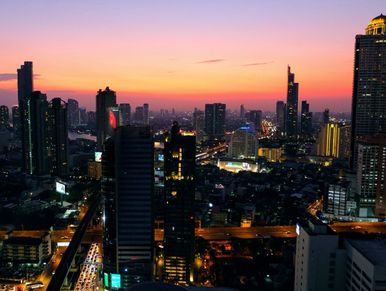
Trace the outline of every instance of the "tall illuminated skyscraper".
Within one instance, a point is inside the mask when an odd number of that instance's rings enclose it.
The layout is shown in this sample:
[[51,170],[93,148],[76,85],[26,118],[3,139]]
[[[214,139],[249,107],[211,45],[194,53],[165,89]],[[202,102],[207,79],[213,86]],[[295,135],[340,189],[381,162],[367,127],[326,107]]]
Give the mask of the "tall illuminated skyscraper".
[[26,61],[17,71],[18,100],[20,123],[21,138],[22,148],[23,166],[23,170],[28,173],[29,171],[30,165],[27,164],[30,158],[29,146],[28,125],[28,116],[25,109],[27,105],[26,100],[31,94],[33,90],[33,65],[31,61]]
[[102,157],[102,175],[101,188],[105,203],[104,211],[105,223],[103,239],[104,255],[104,264],[103,268],[105,289],[110,290],[113,282],[119,280],[121,288],[126,288],[134,284],[152,280],[153,268],[154,231],[153,208],[154,168],[154,143],[149,127],[122,126],[116,129],[112,137],[108,138],[104,145],[104,149]]
[[178,125],[175,121],[172,127],[170,136],[166,137],[164,148],[164,160],[165,210],[165,241],[164,280],[167,282],[184,285],[191,281],[191,266],[193,262],[194,255],[195,215],[193,210],[193,206],[195,193],[195,136],[182,136]]
[[352,110],[351,158],[351,164],[354,169],[356,165],[358,146],[358,140],[363,136],[386,132],[386,37],[386,16],[381,14],[370,21],[365,31],[365,35],[357,35],[355,43],[354,83],[353,89]]
[[109,126],[109,122],[110,118],[108,108],[117,106],[116,103],[116,92],[109,89],[111,88],[107,87],[103,92],[100,88],[97,93],[96,98],[96,107],[97,129],[97,150],[101,151],[103,144],[106,139]]
[[295,82],[295,74],[291,72],[290,66],[288,66],[288,82],[287,95],[286,128],[286,133],[287,137],[292,138],[297,138],[298,128],[298,94],[299,84]]

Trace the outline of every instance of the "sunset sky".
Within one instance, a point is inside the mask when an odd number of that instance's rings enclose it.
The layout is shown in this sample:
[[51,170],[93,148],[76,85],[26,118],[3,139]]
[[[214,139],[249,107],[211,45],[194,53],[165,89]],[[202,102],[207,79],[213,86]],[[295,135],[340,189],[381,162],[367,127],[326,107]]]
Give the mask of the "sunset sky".
[[35,1],[2,0],[0,12],[0,103],[10,106],[17,103],[16,82],[16,69],[26,60],[34,61],[35,89],[47,93],[48,97],[77,98],[81,105],[93,110],[95,106],[95,92],[108,86],[117,92],[118,102],[129,102],[134,106],[147,101],[152,109],[173,108],[180,110],[190,110],[209,102],[225,102],[231,108],[238,108],[242,103],[249,109],[274,110],[275,101],[286,99],[286,64],[290,64],[300,86],[299,100],[308,100],[311,104],[311,111],[319,111],[329,107],[331,111],[350,111],[355,34],[364,34],[364,29],[372,18],[386,12],[386,0],[266,0],[164,0],[129,0],[115,1],[81,0]]

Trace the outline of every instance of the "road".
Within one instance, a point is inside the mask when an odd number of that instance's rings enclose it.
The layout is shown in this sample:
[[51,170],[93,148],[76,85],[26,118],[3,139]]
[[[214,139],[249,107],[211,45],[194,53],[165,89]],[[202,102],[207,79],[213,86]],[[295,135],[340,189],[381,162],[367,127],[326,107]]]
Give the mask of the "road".
[[38,289],[41,290],[45,290],[49,283],[53,275],[54,270],[55,271],[59,264],[62,256],[66,249],[66,247],[58,247],[55,251],[51,259],[44,270],[38,278],[37,281],[41,281],[44,285],[45,287]]

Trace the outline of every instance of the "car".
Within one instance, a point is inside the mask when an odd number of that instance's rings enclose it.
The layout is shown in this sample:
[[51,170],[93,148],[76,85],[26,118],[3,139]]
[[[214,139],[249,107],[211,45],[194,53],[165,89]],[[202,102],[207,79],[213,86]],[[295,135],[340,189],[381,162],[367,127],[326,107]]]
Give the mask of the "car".
[[231,236],[233,235],[229,232],[225,233],[226,236]]

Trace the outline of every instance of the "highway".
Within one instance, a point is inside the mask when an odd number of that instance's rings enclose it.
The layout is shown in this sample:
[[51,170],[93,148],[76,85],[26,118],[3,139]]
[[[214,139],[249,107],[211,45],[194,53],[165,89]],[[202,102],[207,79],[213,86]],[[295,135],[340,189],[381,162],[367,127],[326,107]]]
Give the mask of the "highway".
[[91,244],[91,245],[84,263],[83,263],[79,277],[74,289],[75,291],[92,290],[99,290],[99,283],[98,272],[97,267],[102,264],[102,258],[100,248],[100,246],[96,243]]

